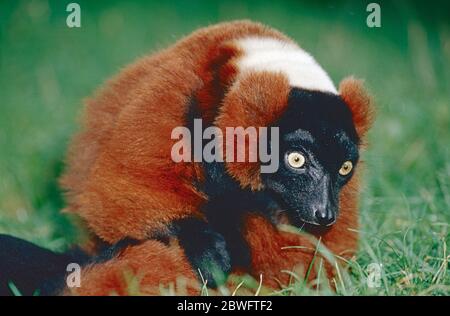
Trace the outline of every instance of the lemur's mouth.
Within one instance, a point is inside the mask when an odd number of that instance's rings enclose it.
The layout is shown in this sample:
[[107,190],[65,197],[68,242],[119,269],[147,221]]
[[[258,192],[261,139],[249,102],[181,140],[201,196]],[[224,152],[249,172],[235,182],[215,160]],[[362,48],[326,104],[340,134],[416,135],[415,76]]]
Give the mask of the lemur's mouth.
[[281,209],[276,209],[278,210],[273,211],[271,215],[271,218],[274,224],[279,225],[292,225],[291,221],[288,215],[285,210]]
[[291,208],[289,205],[278,192],[270,190],[270,194],[273,200],[273,202],[268,211],[273,224],[278,225],[290,225],[305,231],[312,232],[316,232],[325,231],[329,229],[332,225],[325,226],[321,225],[316,222],[307,220],[301,216],[301,211],[297,209]]
[[291,208],[281,195],[277,191],[270,190],[270,194],[272,198],[273,202],[270,206],[269,212],[272,222],[276,225],[291,225],[300,228],[304,226],[306,222],[301,220],[299,216],[299,212],[296,210]]

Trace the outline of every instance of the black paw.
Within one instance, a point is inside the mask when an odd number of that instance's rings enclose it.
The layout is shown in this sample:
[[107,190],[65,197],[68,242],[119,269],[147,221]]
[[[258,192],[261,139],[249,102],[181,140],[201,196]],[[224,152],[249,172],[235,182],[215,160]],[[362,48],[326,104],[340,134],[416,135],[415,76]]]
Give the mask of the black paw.
[[214,288],[226,282],[228,275],[231,271],[231,260],[224,237],[219,233],[213,230],[206,222],[196,219],[187,219],[177,223],[177,236],[182,247],[191,264],[198,274],[200,279],[207,284],[208,287]]

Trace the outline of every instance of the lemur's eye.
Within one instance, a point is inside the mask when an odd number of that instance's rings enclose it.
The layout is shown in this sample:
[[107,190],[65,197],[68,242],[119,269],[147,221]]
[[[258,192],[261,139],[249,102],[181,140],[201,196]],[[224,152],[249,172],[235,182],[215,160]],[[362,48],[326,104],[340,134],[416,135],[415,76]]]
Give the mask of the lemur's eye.
[[287,158],[288,164],[293,168],[300,168],[304,165],[306,160],[304,156],[300,153],[298,152],[293,152],[289,154]]
[[351,161],[345,161],[341,167],[339,171],[339,174],[343,176],[345,176],[349,174],[352,170],[353,169],[353,165]]

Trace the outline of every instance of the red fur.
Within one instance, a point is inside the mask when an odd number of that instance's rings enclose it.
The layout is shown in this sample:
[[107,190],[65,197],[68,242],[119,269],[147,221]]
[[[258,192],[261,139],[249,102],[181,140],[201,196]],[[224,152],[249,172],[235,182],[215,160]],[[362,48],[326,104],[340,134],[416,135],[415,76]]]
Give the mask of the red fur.
[[122,251],[118,256],[102,264],[95,264],[88,266],[82,270],[81,277],[80,288],[67,289],[64,294],[69,295],[159,295],[163,294],[162,290],[172,287],[180,295],[184,294],[199,295],[201,287],[183,252],[176,244],[166,246],[156,241],[147,241],[137,246],[131,246]]

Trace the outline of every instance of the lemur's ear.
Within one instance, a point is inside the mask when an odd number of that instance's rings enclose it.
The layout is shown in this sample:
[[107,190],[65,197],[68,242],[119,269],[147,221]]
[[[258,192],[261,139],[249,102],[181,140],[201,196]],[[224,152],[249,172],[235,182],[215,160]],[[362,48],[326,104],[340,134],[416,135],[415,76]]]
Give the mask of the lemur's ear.
[[363,138],[372,125],[374,117],[374,111],[372,98],[363,85],[363,80],[356,79],[353,77],[347,77],[340,82],[339,89],[340,95],[352,112],[353,120],[359,137]]
[[[214,122],[214,125],[220,128],[224,137],[223,141],[229,141],[235,143],[234,150],[242,149],[246,153],[246,157],[250,157],[250,155],[248,143],[242,144],[236,143],[236,138],[226,139],[226,127],[242,127],[245,129],[252,127],[259,129],[259,127],[269,127],[277,120],[286,108],[290,89],[288,79],[283,74],[279,73],[261,71],[259,72],[248,72],[238,75],[237,79],[228,90],[222,102],[222,105]],[[250,162],[226,162],[225,165],[228,173],[239,182],[242,188],[250,188],[255,191],[262,189],[262,184],[260,176],[260,164],[256,162]],[[245,131],[236,131],[236,136],[246,137]],[[243,145],[245,148],[238,148]]]
[[203,83],[203,87],[197,91],[198,109],[201,113],[198,113],[203,120],[207,124],[212,122],[216,114],[216,108],[221,102],[237,73],[237,68],[235,62],[240,53],[240,49],[232,42],[227,42],[209,51],[201,67],[200,77],[201,77]]

